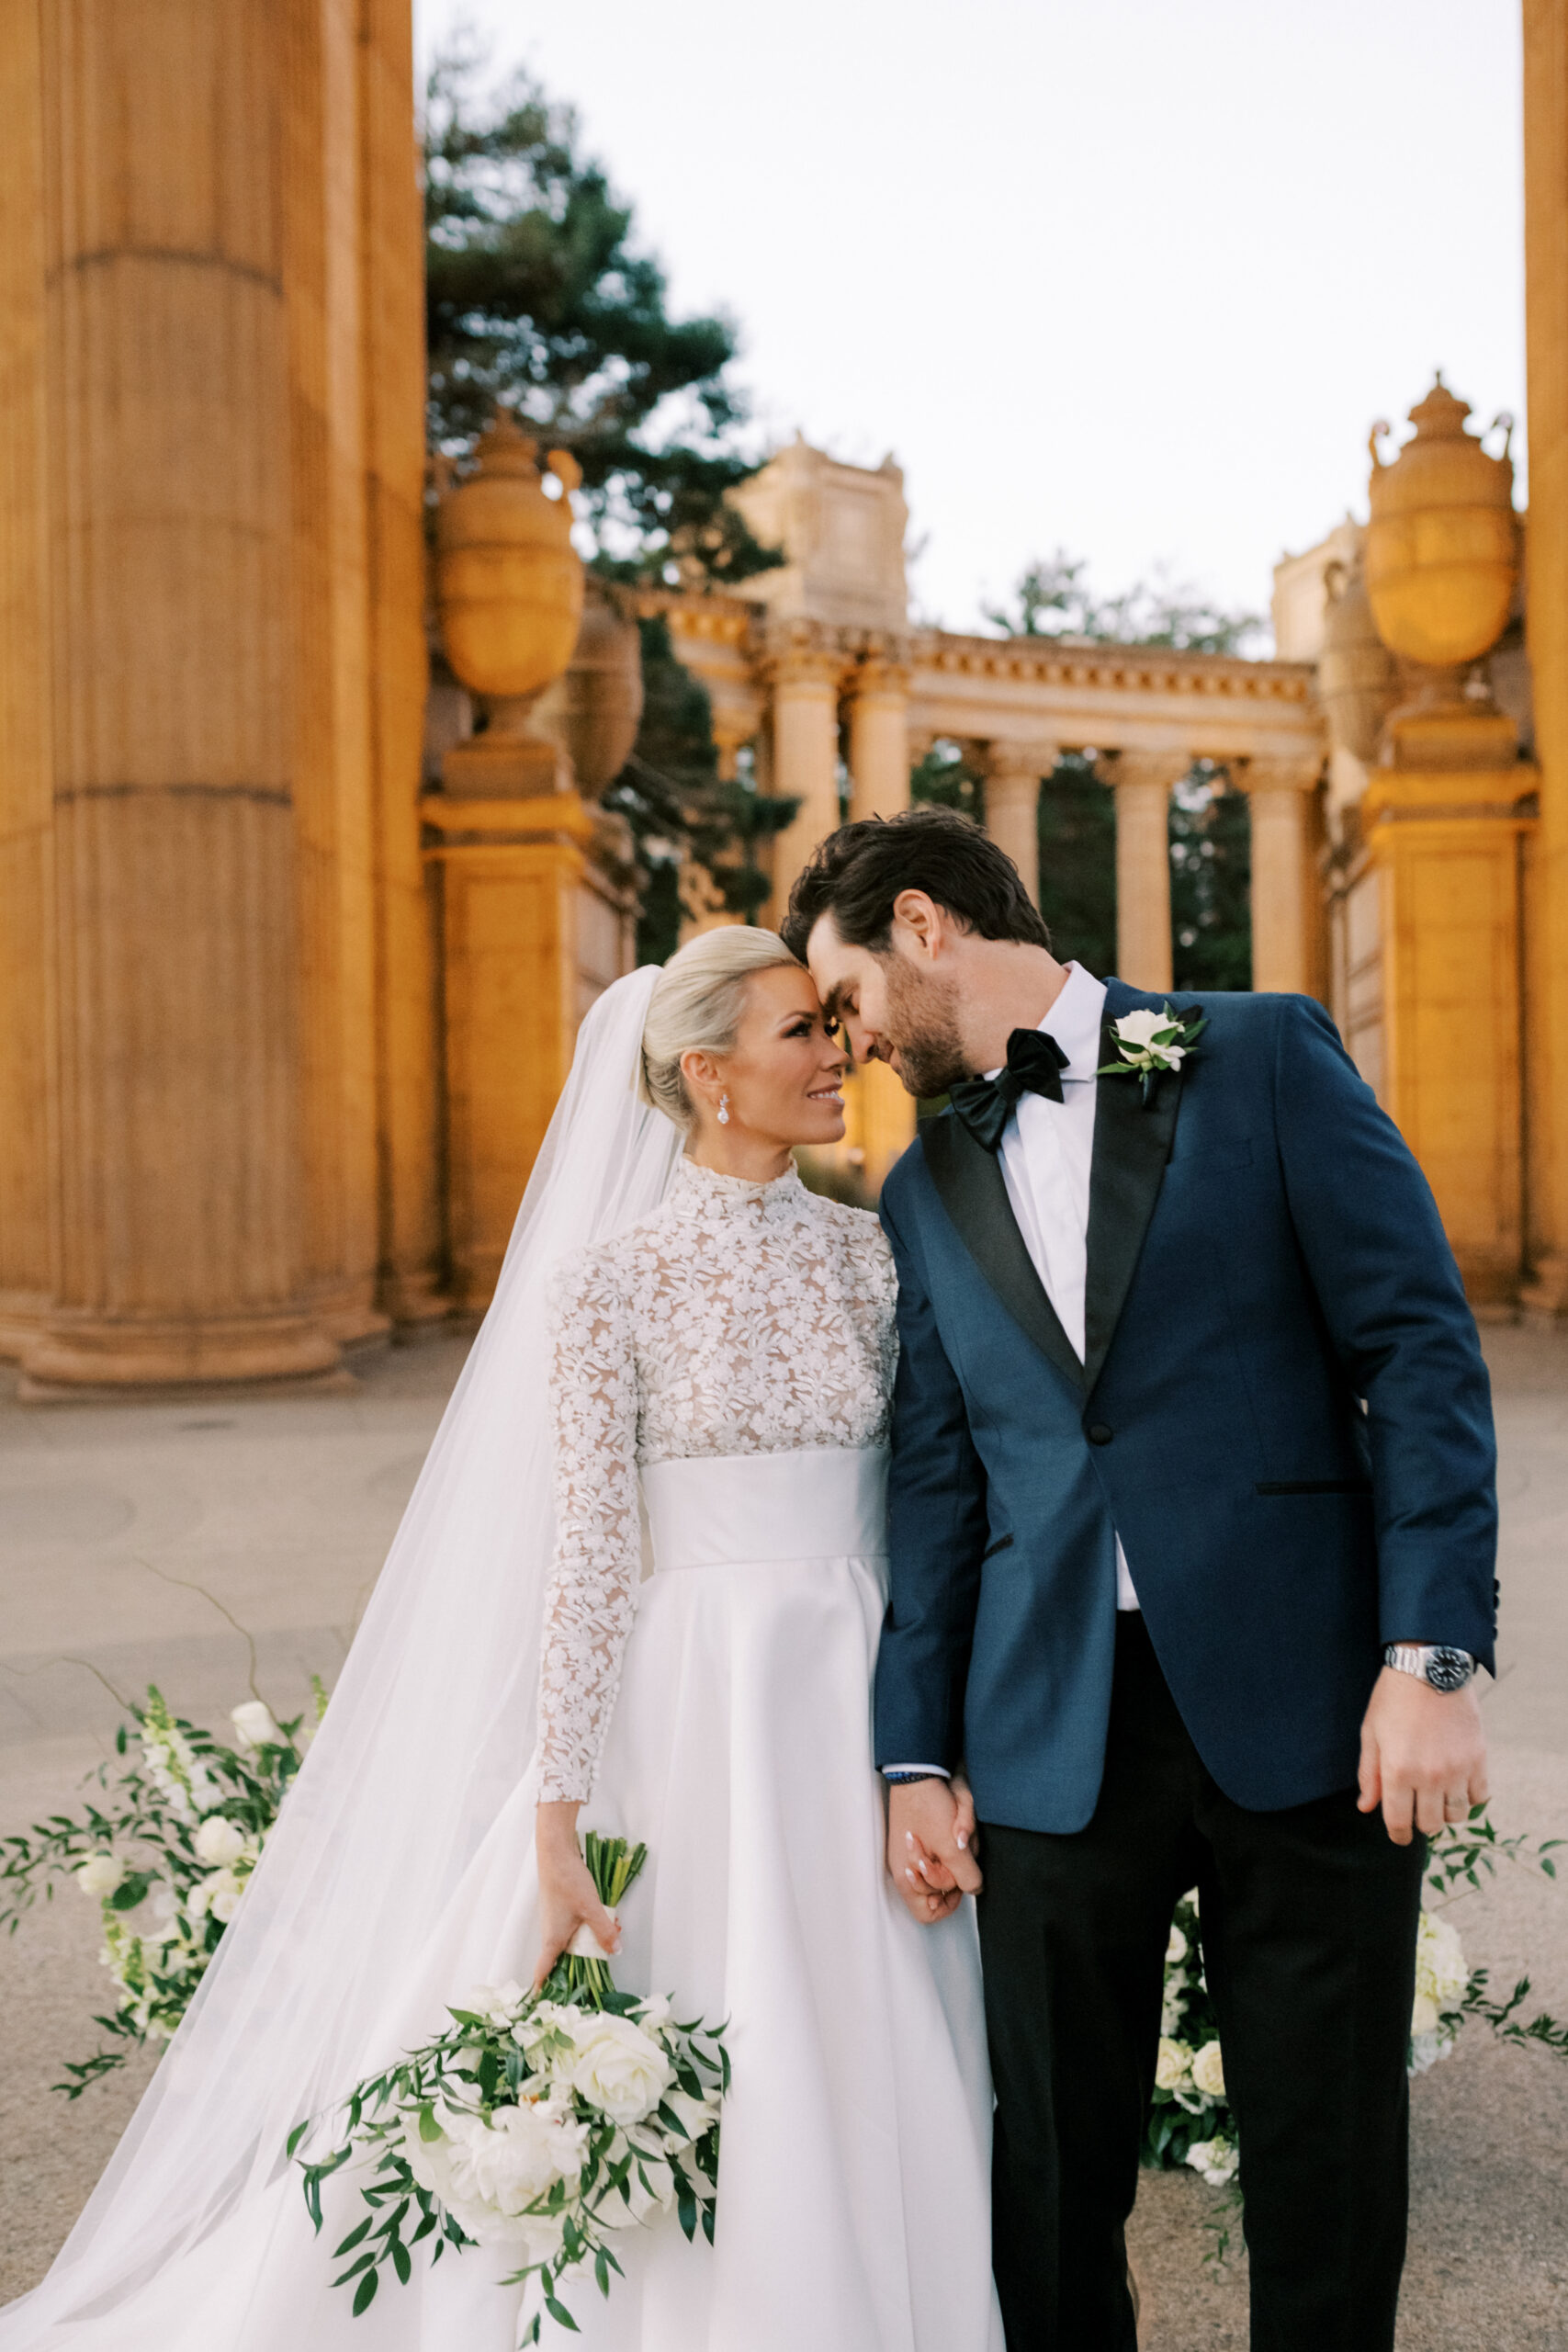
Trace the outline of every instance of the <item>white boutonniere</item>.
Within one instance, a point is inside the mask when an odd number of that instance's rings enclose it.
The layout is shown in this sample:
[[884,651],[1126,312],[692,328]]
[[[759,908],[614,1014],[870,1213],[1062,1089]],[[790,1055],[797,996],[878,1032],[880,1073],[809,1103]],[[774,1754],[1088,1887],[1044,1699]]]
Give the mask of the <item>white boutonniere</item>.
[[1142,1106],[1147,1109],[1152,1102],[1158,1079],[1165,1072],[1178,1070],[1194,1050],[1199,1037],[1207,1025],[1207,1018],[1200,1012],[1189,1015],[1177,1014],[1167,1002],[1160,1013],[1140,1009],[1120,1017],[1111,1026],[1122,1059],[1101,1067],[1096,1075],[1124,1075],[1139,1079]]

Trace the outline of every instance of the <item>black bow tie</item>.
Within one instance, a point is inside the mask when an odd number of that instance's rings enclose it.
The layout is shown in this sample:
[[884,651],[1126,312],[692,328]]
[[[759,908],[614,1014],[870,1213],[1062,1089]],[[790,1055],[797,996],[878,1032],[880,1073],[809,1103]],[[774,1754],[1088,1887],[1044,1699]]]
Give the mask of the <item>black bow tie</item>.
[[980,1079],[966,1081],[952,1090],[949,1100],[955,1114],[982,1146],[993,1152],[998,1149],[1006,1128],[1024,1091],[1033,1091],[1060,1104],[1065,1100],[1060,1074],[1071,1059],[1048,1032],[1018,1028],[1010,1036],[1005,1068],[995,1080]]

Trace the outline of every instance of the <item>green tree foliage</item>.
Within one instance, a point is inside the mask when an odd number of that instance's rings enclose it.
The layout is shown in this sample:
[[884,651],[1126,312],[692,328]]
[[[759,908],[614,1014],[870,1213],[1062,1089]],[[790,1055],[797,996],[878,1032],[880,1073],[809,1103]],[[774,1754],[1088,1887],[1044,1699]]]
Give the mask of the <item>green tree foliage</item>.
[[501,399],[548,445],[569,447],[583,469],[578,512],[592,531],[597,566],[620,575],[731,584],[782,560],[758,543],[724,495],[756,469],[738,442],[746,403],[730,377],[738,330],[725,316],[672,318],[661,267],[637,245],[632,208],[614,192],[602,166],[580,153],[577,119],[524,73],[488,95],[480,87],[485,60],[469,39],[440,52],[427,79],[424,115],[430,435],[434,447],[462,457]]
[[658,616],[640,621],[644,707],[634,752],[604,798],[604,806],[626,816],[631,827],[641,883],[637,961],[663,963],[677,946],[682,915],[682,888],[700,890],[728,912],[754,922],[771,887],[760,857],[766,841],[790,822],[800,804],[793,798],[760,796],[750,775],[736,781],[719,781],[708,693],[674,655],[667,622]]
[[1251,987],[1250,817],[1246,795],[1231,788],[1226,772],[1211,762],[1199,762],[1172,794],[1170,821],[1172,879],[1173,978],[1179,990],[1246,989]]
[[1224,612],[1194,588],[1160,577],[1106,598],[1088,584],[1086,561],[1059,548],[1051,558],[1035,560],[1022,571],[1008,607],[987,609],[986,619],[1010,635],[1134,644],[1213,654],[1231,654],[1243,650],[1263,628],[1258,615]]
[[1079,962],[1099,978],[1114,972],[1116,960],[1115,822],[1113,793],[1098,776],[1093,757],[1080,752],[1060,757],[1054,771],[1043,782],[1039,804],[1040,907],[1060,956]]
[[938,738],[921,761],[912,766],[910,783],[911,799],[915,804],[939,806],[955,809],[981,824],[985,822],[984,782],[980,772],[967,762],[958,742]]

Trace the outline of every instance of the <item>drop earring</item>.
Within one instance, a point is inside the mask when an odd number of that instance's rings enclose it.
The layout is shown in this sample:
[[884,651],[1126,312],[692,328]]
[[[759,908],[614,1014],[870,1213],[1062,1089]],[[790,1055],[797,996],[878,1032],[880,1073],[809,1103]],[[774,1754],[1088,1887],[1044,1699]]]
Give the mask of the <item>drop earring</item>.
[[728,1125],[730,1117],[728,1092],[721,1095],[716,1116],[719,1125]]

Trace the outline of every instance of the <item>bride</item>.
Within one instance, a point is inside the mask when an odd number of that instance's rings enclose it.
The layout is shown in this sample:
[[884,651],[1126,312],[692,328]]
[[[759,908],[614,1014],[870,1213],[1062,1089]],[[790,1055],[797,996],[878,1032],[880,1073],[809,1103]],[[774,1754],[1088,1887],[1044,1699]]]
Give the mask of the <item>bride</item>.
[[[772,933],[718,930],[610,989],[584,1021],[573,1069],[525,1197],[495,1300],[438,1434],[315,1746],[196,2001],[96,2193],[43,2285],[0,2314],[0,2352],[511,2352],[519,2312],[504,2250],[468,2248],[386,2291],[356,2320],[329,2257],[351,2184],[317,2239],[283,2148],[291,2127],[434,2030],[473,1984],[544,1974],[584,1926],[616,1957],[617,1981],[728,2024],[734,2083],[723,2116],[716,2243],[689,2245],[670,2215],[628,2242],[608,2301],[584,2273],[566,2295],[590,2352],[1002,2352],[988,2257],[989,2095],[973,1921],[953,1893],[909,1891],[933,1916],[921,1927],[884,1874],[882,1799],[871,1758],[868,1695],[884,1603],[883,1484],[895,1341],[893,1269],[875,1218],[809,1193],[790,1149],[841,1137],[844,1068],[808,976]],[[615,1920],[602,1909],[577,1845],[584,1827],[648,1842],[651,1858]]]

